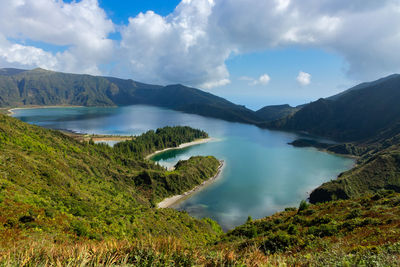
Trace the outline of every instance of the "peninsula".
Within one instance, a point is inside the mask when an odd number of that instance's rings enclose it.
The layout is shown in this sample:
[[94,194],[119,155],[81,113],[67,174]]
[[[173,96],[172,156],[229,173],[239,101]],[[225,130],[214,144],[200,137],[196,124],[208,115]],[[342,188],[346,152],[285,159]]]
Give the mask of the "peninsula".
[[169,208],[173,206],[181,201],[186,199],[194,194],[198,192],[215,181],[219,178],[225,166],[225,162],[222,160],[220,160],[220,165],[218,166],[217,173],[213,176],[207,180],[206,180],[192,189],[188,191],[183,193],[184,194],[175,195],[171,197],[166,198],[157,204],[158,209],[159,208]]

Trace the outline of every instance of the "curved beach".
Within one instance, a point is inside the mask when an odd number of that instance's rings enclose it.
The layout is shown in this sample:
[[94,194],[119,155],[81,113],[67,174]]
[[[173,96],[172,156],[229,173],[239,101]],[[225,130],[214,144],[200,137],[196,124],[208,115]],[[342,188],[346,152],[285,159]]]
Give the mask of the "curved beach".
[[209,142],[215,139],[211,138],[205,138],[203,139],[199,139],[191,142],[185,143],[182,144],[177,147],[168,148],[161,150],[155,151],[155,152],[150,154],[145,157],[145,159],[149,159],[155,155],[166,151],[172,150],[185,148],[191,146],[192,146]]
[[19,107],[9,108],[7,109],[7,113],[10,117],[11,116],[15,114],[13,111],[15,110],[28,109],[38,109],[55,108],[70,108],[85,107],[83,106],[65,105],[59,105],[41,106],[37,106],[33,105],[31,106],[27,106]]
[[200,191],[201,190],[215,181],[219,178],[226,163],[222,160],[220,160],[220,164],[218,168],[217,173],[212,177],[205,181],[199,185],[188,191],[183,193],[184,194],[177,195],[171,196],[173,197],[166,198],[157,204],[157,208],[168,208],[181,201],[187,198],[193,194]]

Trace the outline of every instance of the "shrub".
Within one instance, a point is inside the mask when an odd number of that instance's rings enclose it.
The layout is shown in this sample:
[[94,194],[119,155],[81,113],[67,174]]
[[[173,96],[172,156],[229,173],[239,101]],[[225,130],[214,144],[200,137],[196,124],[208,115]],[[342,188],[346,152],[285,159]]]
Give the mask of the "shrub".
[[262,251],[266,254],[272,254],[278,252],[283,252],[287,250],[294,245],[298,244],[298,239],[294,236],[290,235],[285,232],[281,231],[280,231],[275,234],[270,235],[263,243],[261,246]]
[[370,198],[373,200],[377,200],[387,197],[395,192],[392,190],[381,190],[379,191]]
[[360,209],[353,209],[346,217],[346,219],[353,219],[361,216],[362,213]]
[[307,209],[308,209],[309,205],[305,200],[302,200],[300,203],[298,211],[299,213]]
[[325,224],[331,223],[332,221],[333,220],[329,217],[327,216],[323,216],[321,217],[316,217],[311,220],[308,225],[311,226]]
[[20,217],[19,220],[21,223],[26,223],[33,222],[35,220],[33,216],[27,215]]
[[308,234],[320,237],[331,236],[339,232],[336,225],[330,224],[323,224],[318,226],[313,226],[308,229]]
[[296,225],[290,224],[287,229],[287,232],[292,235],[297,235],[299,233],[298,228]]
[[54,218],[54,210],[50,209],[45,209],[44,212],[46,217],[50,218]]
[[88,231],[86,225],[81,221],[76,221],[71,223],[72,230],[77,234],[77,236],[81,237],[82,236],[88,236]]
[[12,218],[9,218],[4,225],[4,227],[5,227],[11,228],[17,225],[17,223],[16,219]]
[[289,207],[285,208],[285,210],[286,212],[295,211],[298,209],[294,207]]

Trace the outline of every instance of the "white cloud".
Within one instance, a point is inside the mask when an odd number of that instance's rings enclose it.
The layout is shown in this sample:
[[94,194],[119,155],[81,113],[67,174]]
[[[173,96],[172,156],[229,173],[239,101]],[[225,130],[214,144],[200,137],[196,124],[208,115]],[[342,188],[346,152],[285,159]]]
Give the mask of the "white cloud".
[[[77,2],[65,3],[61,0],[1,0],[0,5],[0,64],[27,67],[34,67],[38,66],[62,71],[122,76],[144,81],[164,84],[171,83],[179,83],[206,88],[227,85],[230,81],[230,76],[225,63],[230,56],[274,48],[297,47],[322,49],[340,55],[346,62],[348,75],[356,79],[372,79],[391,73],[400,71],[400,53],[396,53],[400,45],[400,2],[396,0],[319,0],[305,0],[301,1],[281,0],[268,1],[262,0],[182,0],[173,13],[163,17],[151,11],[130,18],[128,24],[117,27],[107,16],[96,0],[84,0]],[[40,45],[34,45],[35,42],[66,47],[62,52],[55,52]],[[108,36],[116,29],[120,30],[122,41],[112,41]],[[267,84],[269,80],[265,77],[251,80],[260,84]]]
[[173,13],[166,17],[159,16],[153,12],[141,13],[134,18],[129,18],[129,24],[122,29],[121,55],[123,55],[120,68],[128,70],[127,74],[149,82],[165,84],[170,83],[180,83],[208,88],[225,85],[230,82],[228,70],[225,65],[225,61],[232,51],[229,47],[222,44],[210,34],[209,16],[211,15],[214,2],[210,0],[197,0],[193,1],[182,1]]
[[220,79],[220,80],[212,82],[206,82],[202,84],[202,87],[208,89],[210,89],[214,87],[224,86],[231,83],[232,82],[228,79]]
[[[92,73],[93,74],[100,74],[99,65],[108,63],[113,56],[113,41],[106,37],[114,30],[114,25],[99,6],[97,0],[83,0],[79,2],[66,3],[54,0],[1,0],[0,5],[0,40],[0,62],[23,67],[40,67],[63,71]],[[46,51],[40,48],[22,44],[27,40],[59,46],[67,46],[66,50],[62,52],[54,52]]]
[[303,86],[309,85],[311,82],[311,75],[308,73],[301,71],[300,71],[296,79],[299,84]]
[[268,84],[270,80],[270,76],[268,74],[264,74],[260,76],[258,80],[258,82],[259,84],[264,85]]
[[[210,19],[218,30],[220,37],[227,41],[241,53],[263,50],[271,48],[282,48],[296,46],[300,46],[308,48],[318,48],[338,54],[344,58],[348,66],[347,73],[354,79],[370,79],[391,73],[400,71],[400,53],[396,53],[396,47],[400,47],[400,2],[396,0],[385,0],[381,1],[367,0],[328,0],[318,1],[314,0],[294,1],[277,0],[273,1],[253,0],[250,5],[248,0],[217,0]],[[234,20],[225,19],[232,16]]]
[[243,76],[239,77],[239,80],[247,81],[249,85],[255,86],[256,85],[267,85],[270,81],[271,79],[269,75],[267,74],[263,74],[257,79],[251,77],[245,76]]
[[276,9],[279,11],[283,11],[287,9],[290,4],[291,1],[289,0],[275,0],[276,4],[277,4]]
[[18,44],[13,44],[7,41],[5,37],[0,35],[0,63],[3,65],[15,64],[13,66],[17,67],[30,66],[40,66],[44,68],[51,69],[56,68],[57,60],[52,54],[45,51],[39,48],[34,47],[30,46],[25,46]]

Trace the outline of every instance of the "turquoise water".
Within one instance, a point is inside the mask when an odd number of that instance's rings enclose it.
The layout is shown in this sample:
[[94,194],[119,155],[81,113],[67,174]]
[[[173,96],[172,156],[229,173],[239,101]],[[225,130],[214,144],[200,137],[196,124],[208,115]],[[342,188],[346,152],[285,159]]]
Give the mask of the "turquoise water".
[[180,150],[171,150],[155,156],[154,160],[165,166],[173,166],[178,160],[186,159],[194,155],[213,155],[219,159],[223,159],[226,163],[220,178],[214,183],[174,207],[180,210],[184,210],[196,217],[210,217],[216,220],[227,230],[243,223],[249,215],[255,218],[261,218],[290,206],[297,206],[302,199],[306,199],[311,190],[324,182],[334,179],[339,173],[352,167],[354,160],[318,151],[312,148],[294,148],[287,143],[299,137],[295,134],[261,129],[255,126],[218,120],[150,106],[136,105],[127,107],[109,108],[56,108],[15,110],[15,116],[26,122],[50,128],[70,130],[83,133],[134,135],[140,134],[150,129],[154,129],[165,126],[186,125],[207,131],[215,141],[190,147]]

